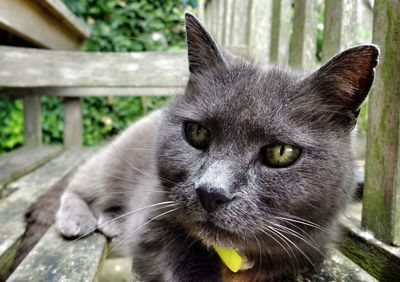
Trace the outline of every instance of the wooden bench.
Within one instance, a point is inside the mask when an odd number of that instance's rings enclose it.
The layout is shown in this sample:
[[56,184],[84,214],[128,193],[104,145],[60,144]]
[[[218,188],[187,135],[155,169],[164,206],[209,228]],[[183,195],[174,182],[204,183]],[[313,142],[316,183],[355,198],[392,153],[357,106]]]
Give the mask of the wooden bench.
[[[42,194],[55,184],[68,176],[86,159],[93,154],[94,149],[82,148],[82,118],[81,97],[89,96],[116,95],[124,96],[135,95],[172,95],[183,91],[187,77],[186,53],[149,52],[122,54],[113,53],[107,54],[61,51],[54,51],[7,47],[0,47],[0,65],[4,66],[0,73],[0,84],[8,95],[17,95],[24,98],[25,136],[25,148],[0,156],[0,188],[3,194],[9,196],[0,201],[0,277],[6,273],[11,264],[25,229],[24,215],[28,207]],[[9,279],[11,281],[77,280],[88,281],[94,279],[105,254],[106,240],[99,234],[73,244],[63,240],[52,227]],[[40,102],[40,95],[50,95],[63,96],[65,109],[64,122],[64,148],[59,148],[41,145]]]
[[[90,96],[171,95],[181,93],[187,78],[186,53],[149,52],[115,54],[54,51],[6,47],[0,47],[0,85],[8,95],[21,97],[24,101],[25,145],[22,149],[0,156],[0,187],[3,197],[0,202],[0,280],[4,280],[25,231],[24,215],[29,206],[44,192],[70,175],[97,150],[82,147],[82,97]],[[367,155],[367,171],[363,202],[368,203],[361,219],[361,203],[355,203],[340,219],[344,232],[344,238],[330,253],[318,271],[301,279],[307,281],[400,281],[400,248],[390,245],[399,244],[399,190],[392,180],[399,179],[400,171],[399,150],[384,143],[386,136],[398,145],[399,135],[398,122],[383,128],[371,127],[367,137],[374,142]],[[293,66],[303,68],[314,66],[315,40],[315,7],[312,0],[295,1],[293,22],[290,18],[290,1],[271,1],[257,0],[249,1],[200,1],[200,15],[218,40],[230,49],[257,60],[283,63],[288,62]],[[107,252],[107,241],[99,234],[74,242],[63,240],[52,226],[7,281],[94,281],[100,279],[100,270]],[[64,146],[59,148],[41,145],[40,100],[41,95],[62,96],[65,108],[64,119]],[[351,27],[344,24],[342,18],[349,17],[342,1],[326,1],[325,40],[323,44],[323,56],[329,57],[347,45],[344,31]],[[374,16],[383,22],[375,27],[376,41],[382,43],[381,49],[398,61],[400,46],[398,35],[390,23],[400,18],[400,10],[392,10],[391,18],[384,18],[389,4],[379,4]],[[378,113],[383,114],[383,107],[391,107],[386,120],[398,120],[400,108],[395,102],[397,90],[381,83],[382,79],[378,71],[377,86],[374,91],[379,91],[381,95],[374,95],[369,103],[380,104]],[[374,113],[370,118],[372,125],[376,124],[382,117]],[[394,37],[386,50],[384,33]],[[377,234],[376,238],[362,227],[362,222]],[[287,25],[294,23],[291,44]],[[378,212],[371,204],[375,198],[385,200],[377,202]],[[380,62],[394,72],[384,57]],[[393,85],[398,86],[400,81],[398,76],[393,78]],[[370,218],[380,218],[384,225],[379,224]],[[382,166],[380,156],[391,166]],[[381,191],[375,187],[384,187]]]

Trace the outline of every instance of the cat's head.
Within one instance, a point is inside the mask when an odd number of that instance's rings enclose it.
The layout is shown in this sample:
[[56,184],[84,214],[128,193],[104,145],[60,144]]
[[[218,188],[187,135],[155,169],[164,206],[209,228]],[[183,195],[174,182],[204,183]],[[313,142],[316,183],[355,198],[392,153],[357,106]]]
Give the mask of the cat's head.
[[179,221],[196,237],[209,246],[218,245],[235,247],[244,252],[268,246],[269,251],[283,252],[285,237],[301,245],[306,245],[299,237],[327,236],[320,230],[330,227],[335,217],[352,195],[356,184],[354,178],[352,151],[350,144],[350,134],[355,125],[360,107],[367,95],[372,84],[379,51],[374,45],[357,46],[340,53],[311,74],[307,74],[285,70],[279,67],[255,65],[233,56],[216,44],[210,35],[193,15],[186,14],[186,23],[190,76],[184,95],[177,97],[168,107],[165,120],[160,129],[158,169],[165,188],[172,192],[172,198],[180,209]]

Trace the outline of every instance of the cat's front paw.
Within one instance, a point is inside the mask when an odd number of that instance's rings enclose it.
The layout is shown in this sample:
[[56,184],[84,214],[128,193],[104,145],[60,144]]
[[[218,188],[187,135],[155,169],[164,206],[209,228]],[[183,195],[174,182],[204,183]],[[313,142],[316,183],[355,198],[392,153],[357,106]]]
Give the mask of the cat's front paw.
[[88,235],[93,232],[96,228],[96,219],[91,212],[89,213],[82,213],[66,212],[61,210],[57,213],[56,222],[56,226],[60,233],[64,236],[68,238],[74,238]]
[[117,237],[122,234],[122,221],[120,220],[115,216],[110,215],[106,213],[99,215],[99,217],[97,223],[97,227],[102,234],[109,238],[113,238]]

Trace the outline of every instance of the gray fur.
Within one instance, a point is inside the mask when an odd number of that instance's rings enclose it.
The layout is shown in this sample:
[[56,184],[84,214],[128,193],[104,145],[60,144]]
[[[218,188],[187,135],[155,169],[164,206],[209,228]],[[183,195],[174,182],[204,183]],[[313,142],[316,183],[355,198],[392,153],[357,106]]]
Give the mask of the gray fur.
[[[86,164],[76,175],[62,197],[57,217],[57,227],[64,236],[73,237],[84,235],[109,219],[133,210],[142,210],[100,228],[107,236],[116,237],[114,241],[127,243],[129,252],[134,255],[134,267],[144,281],[221,281],[220,262],[213,250],[215,245],[237,248],[244,255],[255,262],[253,280],[273,280],[305,270],[322,257],[326,243],[333,237],[337,216],[352,196],[356,185],[350,139],[361,102],[365,99],[372,82],[379,50],[374,46],[359,46],[343,52],[312,74],[299,73],[272,66],[258,66],[231,55],[215,44],[211,37],[191,14],[186,14],[186,22],[189,54],[190,78],[184,95],[178,96],[165,108],[155,112],[137,122]],[[292,165],[286,168],[270,168],[260,162],[260,150],[267,144],[289,143],[302,149],[301,157]],[[188,144],[184,137],[182,126],[187,121],[197,121],[211,131],[211,143],[206,150],[199,150]],[[200,204],[195,189],[199,184],[212,189],[217,188],[233,200],[211,213],[207,213]],[[173,201],[173,205],[147,207],[165,201]],[[274,228],[282,235],[271,237]]]

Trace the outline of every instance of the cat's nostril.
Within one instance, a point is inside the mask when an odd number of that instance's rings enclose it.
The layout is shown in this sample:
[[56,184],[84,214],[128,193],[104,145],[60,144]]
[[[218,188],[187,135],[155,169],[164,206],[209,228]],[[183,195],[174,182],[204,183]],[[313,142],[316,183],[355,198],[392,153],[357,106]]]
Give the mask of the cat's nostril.
[[204,187],[200,187],[196,189],[196,192],[199,198],[199,200],[203,208],[209,213],[214,211],[221,205],[231,201],[233,199],[226,197],[228,196],[224,195],[223,191],[214,190],[210,190]]

